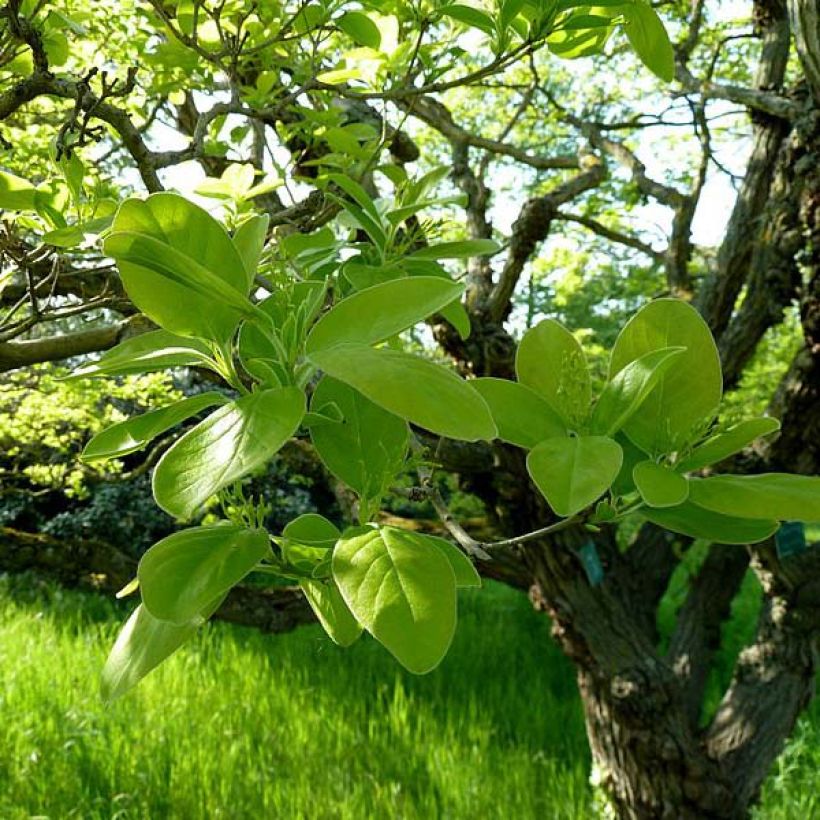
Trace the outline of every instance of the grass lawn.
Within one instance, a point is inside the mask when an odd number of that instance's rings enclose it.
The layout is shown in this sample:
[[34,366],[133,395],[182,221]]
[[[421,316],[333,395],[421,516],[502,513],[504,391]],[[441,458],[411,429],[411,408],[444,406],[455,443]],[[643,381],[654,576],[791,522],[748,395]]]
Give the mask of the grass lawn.
[[[589,758],[572,670],[549,639],[547,618],[533,612],[525,596],[495,584],[461,597],[459,630],[452,650],[440,668],[421,679],[403,673],[382,648],[366,637],[350,650],[338,650],[315,626],[277,637],[219,623],[211,626],[121,702],[105,707],[98,698],[98,674],[125,610],[100,596],[65,591],[39,581],[0,579],[0,818],[241,818],[585,818],[594,816],[592,793],[588,785]],[[761,818],[820,817],[820,709],[808,715],[766,788]],[[744,620],[755,606],[741,603],[734,621]]]

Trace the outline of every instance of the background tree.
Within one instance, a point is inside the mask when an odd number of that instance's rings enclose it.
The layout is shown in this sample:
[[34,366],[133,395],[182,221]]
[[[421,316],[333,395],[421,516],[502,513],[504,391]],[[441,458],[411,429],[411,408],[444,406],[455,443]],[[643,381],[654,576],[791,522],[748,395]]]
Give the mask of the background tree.
[[[726,388],[735,388],[773,340],[795,354],[769,396],[782,433],[765,447],[733,459],[723,470],[819,472],[818,277],[818,14],[813,2],[733,4],[658,3],[674,35],[674,64],[634,4],[576,7],[574,3],[509,2],[490,8],[434,3],[304,4],[118,4],[116,16],[104,2],[60,7],[10,1],[2,15],[0,118],[5,149],[0,201],[4,210],[0,365],[5,371],[107,349],[145,327],[95,238],[108,226],[119,196],[130,190],[156,192],[180,183],[194,162],[209,176],[201,191],[221,199],[229,226],[250,209],[268,213],[274,248],[295,234],[310,234],[340,216],[338,200],[322,177],[342,169],[375,197],[409,165],[447,165],[454,200],[433,210],[437,221],[406,220],[408,242],[455,238],[501,239],[502,252],[466,261],[464,305],[472,333],[458,333],[459,315],[430,323],[438,349],[466,375],[512,378],[517,335],[540,314],[562,317],[573,327],[588,326],[587,341],[607,346],[606,332],[648,296],[668,293],[692,300],[718,340]],[[682,603],[669,646],[659,646],[655,610],[690,542],[644,524],[625,545],[602,533],[594,542],[604,570],[604,582],[591,587],[569,528],[504,556],[552,619],[555,638],[577,666],[593,757],[616,808],[625,816],[741,817],[814,689],[818,606],[816,548],[785,561],[770,541],[750,548],[711,545]],[[514,447],[429,441],[438,463],[482,499],[500,532],[511,535],[544,527],[553,517]],[[766,599],[755,636],[743,653],[716,715],[703,715],[704,687],[729,607],[749,567],[761,582]],[[715,249],[695,245],[691,226],[721,174],[739,188],[724,235]],[[633,48],[671,85],[637,74]],[[561,260],[562,247],[586,254],[582,274]],[[742,169],[735,153],[748,140],[748,160]],[[563,63],[554,57],[595,55],[605,55]]]

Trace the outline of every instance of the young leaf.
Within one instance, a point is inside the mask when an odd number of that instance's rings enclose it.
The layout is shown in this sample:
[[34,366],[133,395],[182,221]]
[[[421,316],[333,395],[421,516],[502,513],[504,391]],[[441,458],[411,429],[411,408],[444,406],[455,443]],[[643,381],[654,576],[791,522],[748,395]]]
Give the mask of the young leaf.
[[489,407],[498,431],[498,437],[502,440],[529,450],[544,439],[555,437],[566,436],[568,432],[563,421],[553,409],[539,394],[522,384],[502,379],[492,378],[479,378],[471,381],[471,385],[480,393]]
[[531,388],[548,402],[569,427],[577,424],[586,417],[591,399],[590,377],[583,350],[573,335],[559,323],[550,319],[546,319],[525,333],[517,350],[515,367],[519,382]]
[[441,8],[441,13],[467,25],[480,30],[491,37],[495,34],[495,23],[493,18],[485,12],[472,6],[458,3],[454,3]]
[[416,674],[428,673],[440,663],[451,643],[456,623],[456,588],[454,575],[450,562],[436,545],[411,537],[397,528],[367,526],[345,531],[333,551],[332,566],[333,577],[344,599],[357,621],[388,649],[405,668]]
[[395,415],[440,435],[464,441],[489,440],[496,436],[496,429],[488,406],[477,391],[451,371],[439,365],[411,354],[384,348],[374,349],[364,345],[339,345],[310,355],[313,362],[328,374],[353,387],[377,404]]
[[482,587],[481,578],[472,562],[463,551],[446,539],[431,535],[418,533],[404,533],[411,538],[421,538],[434,545],[443,553],[450,563],[454,573],[457,588]]
[[780,424],[778,420],[770,417],[762,417],[742,421],[723,432],[711,437],[693,449],[691,453],[678,464],[676,469],[681,472],[690,472],[717,463],[742,450],[756,439],[762,436],[768,435],[780,429]]
[[700,506],[721,514],[756,519],[772,519],[809,522],[820,521],[820,477],[779,473],[770,473],[750,476],[720,475],[704,479],[690,479],[690,499]]
[[419,276],[393,280],[358,291],[340,302],[316,323],[307,338],[306,351],[308,355],[345,343],[376,344],[414,325],[460,297],[464,289],[463,285],[437,277],[423,277]]
[[363,630],[350,611],[335,583],[332,579],[325,581],[302,579],[299,584],[310,606],[324,630],[333,641],[340,646],[345,647],[349,646],[359,638]]
[[639,463],[647,459],[648,454],[641,450],[628,439],[622,432],[615,436],[616,442],[621,446],[623,453],[623,462],[620,470],[612,485],[613,494],[622,496],[630,494],[636,490],[633,475],[633,469]]
[[265,530],[254,530],[232,525],[217,525],[188,529],[172,534],[153,545],[140,560],[137,573],[144,606],[156,618],[182,626],[196,617],[210,601],[223,596],[249,573],[270,550],[269,538]]
[[624,426],[624,432],[635,444],[648,453],[676,451],[685,443],[695,427],[716,412],[722,393],[722,376],[717,348],[708,327],[696,310],[685,302],[674,299],[659,299],[646,305],[628,322],[619,335],[612,351],[609,370],[611,378],[629,364],[648,353],[672,347],[685,347],[685,351],[676,357],[674,365],[660,375],[655,387],[642,403],[640,412],[633,415]]
[[689,485],[686,479],[678,473],[651,460],[644,460],[635,465],[633,469],[633,476],[634,482],[644,502],[652,507],[661,508],[677,506],[685,502],[689,494]]
[[213,494],[262,465],[281,448],[299,426],[305,409],[305,398],[301,391],[291,386],[261,391],[241,398],[219,409],[180,438],[161,458],[153,474],[153,492],[158,505],[171,515],[186,520]]
[[547,439],[536,446],[527,456],[527,466],[529,474],[554,511],[562,517],[569,517],[591,504],[609,488],[620,470],[623,456],[620,446],[610,438],[597,436],[573,436]]
[[225,397],[219,393],[211,391],[184,399],[166,407],[158,409],[110,426],[93,437],[86,445],[81,455],[82,460],[88,462],[118,458],[140,450],[156,437],[209,407],[227,403]]
[[458,259],[496,254],[500,249],[499,243],[489,239],[476,239],[459,241],[443,242],[421,248],[413,252],[409,258],[419,260]]
[[337,22],[338,27],[359,45],[378,50],[381,43],[381,34],[378,28],[367,15],[361,12],[353,11],[344,14]]
[[26,180],[4,171],[0,170],[0,210],[15,210],[26,211],[35,210],[35,198],[37,191],[35,187]]
[[685,350],[681,347],[672,347],[650,352],[629,363],[607,383],[593,411],[591,426],[594,433],[611,436],[618,432],[629,419],[640,407],[662,376]]
[[406,421],[379,406],[348,385],[329,377],[324,377],[316,388],[310,406],[317,411],[331,402],[341,410],[343,422],[312,425],[310,431],[311,439],[320,458],[329,471],[365,499],[379,498],[401,468],[407,450],[409,435]]
[[124,287],[134,304],[161,327],[176,334],[222,341],[229,339],[242,316],[253,315],[251,303],[247,300],[248,276],[243,261],[226,231],[210,214],[177,194],[156,193],[143,200],[133,198],[125,201],[115,216],[110,233],[104,244],[104,252],[117,261]]
[[731,544],[747,544],[760,542],[774,534],[779,527],[779,521],[760,520],[728,516],[708,510],[696,504],[691,499],[678,506],[666,508],[643,507],[640,511],[641,516],[653,523],[670,531],[696,538],[701,538],[713,542]]
[[297,517],[286,525],[282,533],[284,538],[301,544],[328,549],[332,548],[341,534],[337,527],[323,516],[313,513],[307,513]]
[[252,216],[241,224],[232,237],[232,241],[242,261],[247,277],[247,289],[251,290],[265,243],[269,221],[269,216],[265,214]]
[[669,83],[674,79],[675,67],[674,63],[675,59],[673,48],[665,28],[656,11],[648,3],[638,0],[620,7],[625,19],[624,28],[631,45],[643,63],[662,80]]
[[118,376],[144,373],[173,367],[194,366],[212,366],[213,362],[208,346],[198,340],[181,337],[163,330],[155,330],[130,338],[104,353],[97,361],[82,366],[64,379],[68,381],[82,378]]
[[101,683],[101,693],[104,700],[111,701],[125,694],[150,672],[195,634],[198,628],[217,610],[223,599],[222,596],[209,604],[199,614],[186,624],[178,625],[159,620],[153,617],[142,604],[133,612],[120,632],[104,666]]

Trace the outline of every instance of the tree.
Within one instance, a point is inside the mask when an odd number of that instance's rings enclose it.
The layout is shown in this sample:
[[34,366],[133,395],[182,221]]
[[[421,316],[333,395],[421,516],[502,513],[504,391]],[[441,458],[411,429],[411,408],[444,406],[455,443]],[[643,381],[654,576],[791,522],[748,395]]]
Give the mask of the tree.
[[[92,458],[120,455],[207,408],[218,408],[176,441],[154,472],[154,494],[164,508],[185,519],[217,491],[230,523],[187,530],[159,542],[139,568],[144,604],[127,627],[108,673],[111,688],[123,688],[187,637],[232,584],[257,565],[299,581],[331,636],[345,644],[365,626],[411,669],[424,672],[442,655],[453,629],[455,583],[476,583],[467,555],[505,552],[551,617],[555,638],[576,665],[595,765],[622,817],[743,817],[814,687],[818,550],[771,538],[780,519],[816,519],[820,417],[818,359],[818,14],[811,2],[754,2],[752,30],[704,2],[658,4],[674,35],[672,47],[654,10],[642,1],[584,6],[572,2],[295,4],[176,3],[56,8],[13,0],[3,9],[1,121],[9,154],[0,182],[0,206],[13,214],[4,224],[0,367],[11,369],[114,348],[80,374],[111,375],[161,365],[204,367],[236,390],[238,399],[184,400],[95,437],[85,453]],[[338,531],[317,515],[298,519],[270,543],[257,526],[260,507],[234,483],[305,426],[323,463],[358,494],[358,518],[367,523],[406,455],[408,421],[414,424],[411,463],[420,480],[408,493],[430,498],[459,545],[389,529]],[[540,248],[560,229],[612,258],[611,280],[647,265],[658,295],[614,342],[611,373],[589,419],[590,380],[576,338],[549,318],[521,335],[516,311],[527,283],[533,319]],[[796,304],[803,338],[771,402],[781,432],[750,450],[743,447],[774,428],[767,419],[727,429],[708,427],[722,386],[734,389],[766,334]],[[715,715],[702,715],[706,680],[728,609],[749,566],[766,593],[760,622]],[[713,169],[723,170],[733,128],[748,136],[752,148],[724,237],[714,255],[693,243],[692,227]],[[460,527],[430,483],[431,468],[450,470],[483,499],[507,539],[481,545]],[[694,536],[713,541],[691,584],[667,648],[659,646],[655,609]],[[382,562],[410,581],[409,616],[388,619],[367,591],[367,569]],[[228,234],[211,216],[166,189],[172,168],[191,161],[208,174],[199,191],[222,203]],[[460,372],[379,344],[425,319],[445,360]],[[611,524],[634,502],[646,520],[626,548]],[[626,41],[662,82],[613,83],[637,67]],[[660,243],[648,227],[661,208],[671,218]],[[632,308],[622,298],[595,308],[613,317]],[[674,143],[663,169],[641,158]],[[681,377],[685,387],[672,404],[662,389]],[[668,328],[661,343],[650,338],[655,316]],[[699,477],[716,460],[727,478]],[[372,439],[345,432],[360,420]],[[49,152],[55,172],[34,173]],[[140,311],[161,327],[144,333]],[[149,199],[125,199],[130,184]],[[169,124],[177,141],[160,141]]]

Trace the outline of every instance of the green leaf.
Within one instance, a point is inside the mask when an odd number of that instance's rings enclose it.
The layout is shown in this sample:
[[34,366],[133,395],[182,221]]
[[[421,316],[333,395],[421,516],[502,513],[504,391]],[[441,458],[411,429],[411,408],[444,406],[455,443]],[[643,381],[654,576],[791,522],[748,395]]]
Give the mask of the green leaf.
[[459,301],[454,301],[440,310],[439,314],[454,327],[462,340],[466,340],[470,337],[472,330],[470,318],[464,305]]
[[454,573],[457,588],[482,587],[481,578],[471,560],[456,546],[446,539],[431,535],[418,533],[404,533],[411,538],[421,538],[437,547],[445,556],[450,563]]
[[612,378],[607,383],[593,411],[591,426],[593,432],[611,436],[618,432],[638,409],[665,373],[685,350],[682,346],[652,351],[629,363]]
[[531,477],[554,511],[562,517],[572,516],[598,499],[610,486],[620,470],[623,454],[619,445],[610,438],[597,436],[576,436],[547,439],[536,446],[527,456],[527,467]]
[[633,476],[634,482],[644,502],[652,507],[660,508],[677,506],[685,502],[689,494],[689,485],[686,479],[678,473],[651,460],[644,460],[635,465],[633,469]]
[[428,673],[440,663],[451,643],[456,623],[456,588],[454,574],[450,562],[436,545],[414,538],[396,527],[358,527],[346,531],[333,550],[332,572],[342,596],[356,619],[410,671],[416,674]]
[[283,531],[284,538],[305,545],[318,547],[326,549],[331,549],[341,534],[337,527],[330,521],[323,516],[315,513],[308,513],[301,515],[286,525]]
[[624,434],[620,433],[615,436],[616,442],[621,446],[623,453],[623,462],[618,475],[612,485],[612,490],[615,495],[623,496],[634,492],[636,488],[633,477],[633,469],[638,463],[647,459],[647,453],[637,447]]
[[589,372],[583,350],[573,335],[559,323],[550,319],[545,319],[525,333],[518,348],[516,356],[516,371],[519,382],[529,387],[545,399],[570,427],[577,425],[586,417],[591,399],[591,390]]
[[648,453],[667,453],[680,449],[717,410],[722,394],[722,377],[718,352],[710,331],[696,310],[685,302],[674,299],[659,299],[646,305],[628,322],[619,335],[612,351],[609,370],[611,378],[629,364],[648,353],[672,347],[685,347],[685,352],[676,357],[673,366],[661,374],[655,387],[643,402],[639,413],[634,414],[623,427],[625,433],[635,444]]
[[171,515],[186,520],[213,494],[261,466],[275,454],[298,428],[305,410],[305,398],[301,391],[292,387],[263,390],[241,398],[219,409],[180,438],[161,458],[153,474],[153,492],[158,505]]
[[677,533],[714,542],[730,544],[748,544],[762,541],[774,534],[780,525],[778,521],[754,520],[723,515],[698,506],[691,499],[679,506],[660,509],[647,507],[641,508],[640,515],[656,525]]
[[480,30],[486,34],[492,36],[495,34],[495,21],[491,16],[481,10],[469,5],[457,3],[445,6],[441,10],[442,14],[467,25]]
[[232,241],[243,263],[247,276],[247,290],[251,289],[253,285],[266,239],[269,220],[269,215],[254,215],[239,226],[232,237]]
[[37,191],[35,187],[26,180],[4,171],[0,170],[0,210],[35,211],[35,198]]
[[248,276],[242,259],[224,228],[204,210],[173,193],[156,193],[144,200],[129,198],[119,208],[103,251],[117,261],[124,287],[134,304],[161,327],[173,333],[224,342],[231,337],[241,317],[255,315],[251,303],[247,300]]
[[659,16],[650,5],[639,0],[623,6],[622,13],[625,19],[624,28],[631,45],[641,60],[653,73],[666,82],[670,82],[674,79],[675,69],[675,58],[673,48],[665,28]]
[[385,348],[373,349],[365,345],[342,345],[314,353],[309,358],[328,374],[355,388],[380,406],[402,418],[440,435],[459,440],[490,440],[497,435],[489,408],[478,392],[454,373],[442,366],[414,355]]
[[310,431],[311,439],[320,458],[329,471],[365,499],[380,498],[402,467],[408,444],[409,434],[406,421],[387,411],[348,385],[329,377],[324,377],[315,389],[310,408],[319,413],[324,405],[333,404],[341,411],[343,421],[312,425]]
[[205,607],[203,611],[186,624],[178,625],[155,619],[142,604],[133,612],[119,634],[103,669],[101,690],[104,700],[111,701],[122,696],[195,634],[198,628],[217,610],[224,598],[220,597]]
[[141,449],[156,437],[209,407],[225,404],[227,400],[222,394],[212,391],[184,399],[166,407],[158,409],[110,426],[93,437],[86,445],[81,455],[81,459],[86,462],[122,457]]
[[340,302],[316,323],[307,338],[306,351],[308,355],[345,343],[376,344],[414,325],[460,297],[464,289],[463,285],[438,277],[425,277],[419,276],[393,280],[358,291]]
[[492,378],[479,378],[471,381],[471,385],[481,394],[489,407],[498,432],[498,437],[502,440],[523,448],[530,449],[544,439],[568,435],[566,426],[560,417],[539,394],[522,384],[502,379]]
[[299,584],[311,608],[327,634],[335,643],[343,647],[349,646],[359,638],[362,632],[362,627],[356,620],[344,600],[334,580],[323,581],[302,579]]
[[183,530],[172,534],[153,545],[140,560],[137,573],[144,606],[156,618],[182,626],[192,620],[214,599],[223,597],[234,586],[245,577],[270,550],[269,538],[265,530],[253,530],[238,526],[221,524]]
[[762,436],[768,435],[780,429],[780,424],[778,420],[770,417],[762,417],[742,421],[723,432],[711,437],[693,449],[691,453],[676,466],[680,472],[694,471],[719,462],[742,450],[756,439]]
[[105,353],[95,362],[81,366],[64,379],[71,380],[82,378],[119,376],[144,373],[173,367],[194,366],[212,366],[213,362],[208,346],[197,340],[181,337],[163,330],[148,332],[128,339]]
[[381,34],[377,26],[371,21],[367,15],[361,12],[352,11],[344,14],[337,22],[338,27],[359,45],[378,50],[381,43]]
[[809,522],[820,521],[820,477],[777,473],[745,476],[719,475],[704,479],[690,479],[690,496],[692,501],[705,508],[724,515],[732,515],[755,519],[772,519]]
[[497,253],[500,249],[500,245],[492,239],[477,239],[458,241],[444,242],[424,247],[412,253],[409,258],[414,259],[434,260],[443,259],[457,259],[491,255]]

